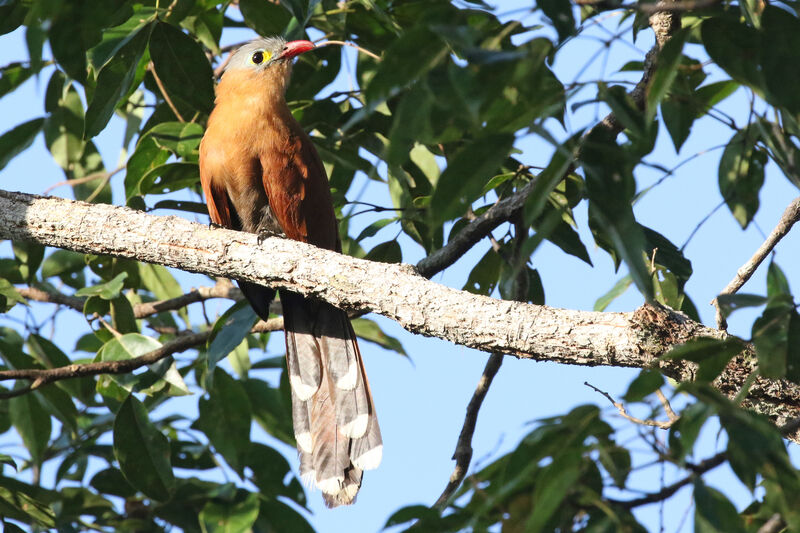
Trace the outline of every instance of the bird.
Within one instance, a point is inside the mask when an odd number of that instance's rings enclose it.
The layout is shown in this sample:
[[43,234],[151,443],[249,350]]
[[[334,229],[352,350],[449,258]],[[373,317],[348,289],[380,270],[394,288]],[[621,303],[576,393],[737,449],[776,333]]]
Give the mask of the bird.
[[[215,103],[199,148],[200,179],[212,223],[232,229],[258,234],[259,238],[276,235],[341,252],[341,244],[326,171],[310,137],[293,117],[285,98],[294,58],[316,47],[309,40],[288,41],[278,36],[253,39],[233,53],[216,88]],[[354,503],[365,470],[377,468],[382,458],[382,440],[371,392],[354,330],[346,312],[328,303],[281,289],[280,298],[283,310],[287,368],[291,389],[293,423],[302,479],[320,489],[327,508]],[[240,280],[238,284],[257,315],[265,321],[277,290]]]

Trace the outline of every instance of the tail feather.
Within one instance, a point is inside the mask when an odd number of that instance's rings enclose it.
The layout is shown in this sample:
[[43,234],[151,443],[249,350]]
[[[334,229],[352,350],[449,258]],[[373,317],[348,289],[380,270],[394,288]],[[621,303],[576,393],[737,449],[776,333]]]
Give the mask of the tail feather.
[[[360,487],[364,469],[376,468],[381,459],[382,441],[363,364],[354,333],[345,312],[326,303],[310,301],[292,293],[283,292],[281,296],[284,309],[284,320],[286,329],[287,361],[292,387],[292,412],[300,459],[300,472],[304,479],[313,481],[322,492],[326,505],[331,507],[352,504]],[[317,384],[312,394],[307,395],[310,383]]]

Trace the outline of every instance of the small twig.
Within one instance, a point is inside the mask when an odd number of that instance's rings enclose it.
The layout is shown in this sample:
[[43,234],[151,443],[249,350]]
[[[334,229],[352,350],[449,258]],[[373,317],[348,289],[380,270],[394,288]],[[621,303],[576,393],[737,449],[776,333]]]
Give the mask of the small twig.
[[[778,223],[767,238],[749,260],[743,266],[739,268],[735,276],[720,293],[720,295],[735,294],[750,278],[759,266],[792,227],[800,218],[800,196],[791,202],[782,215]],[[719,304],[717,297],[710,302],[716,308],[716,321],[719,329],[726,329],[727,325]]]
[[223,74],[234,53],[235,52],[230,52],[222,62],[218,66],[214,68],[213,72],[215,79],[220,79]]
[[778,533],[784,530],[786,524],[779,513],[775,513],[758,529],[757,533]]
[[660,389],[656,390],[656,394],[663,407],[665,412],[670,420],[670,421],[674,422],[680,417],[673,410],[669,401]]
[[644,505],[655,503],[668,499],[680,489],[693,481],[702,474],[724,463],[727,459],[727,452],[720,452],[714,456],[701,462],[694,466],[692,473],[680,480],[663,488],[657,492],[648,494],[642,497],[631,500],[627,500],[605,499],[609,502],[621,506],[626,509],[630,509]]
[[166,102],[175,115],[181,123],[185,123],[186,121],[181,115],[169,96],[161,80],[156,71],[152,62],[147,66],[153,76],[156,83],[160,91]]
[[[670,409],[671,415],[668,414],[670,420],[666,421],[648,420],[639,419],[628,414],[624,405],[620,402],[616,402],[609,393],[601,390],[587,382],[584,382],[584,384],[608,399],[610,403],[616,407],[620,415],[624,418],[634,423],[645,426],[656,427],[662,429],[669,429],[679,417]],[[663,394],[659,396],[663,399]],[[666,397],[662,402],[666,401]]]
[[331,40],[326,41],[326,42],[318,44],[317,48],[326,46],[331,45],[335,45],[352,47],[369,56],[379,61],[382,60],[380,56],[353,43],[343,41]]
[[42,195],[46,195],[51,191],[62,186],[69,186],[74,187],[94,180],[100,178],[106,179],[107,180],[126,168],[125,166],[121,166],[112,171],[104,171],[93,173],[81,178],[70,179],[62,181],[50,186],[43,191]]

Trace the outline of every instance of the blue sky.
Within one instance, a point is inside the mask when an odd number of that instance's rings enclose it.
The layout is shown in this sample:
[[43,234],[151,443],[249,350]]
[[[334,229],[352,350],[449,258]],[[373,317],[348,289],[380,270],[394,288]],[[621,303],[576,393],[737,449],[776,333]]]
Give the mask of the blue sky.
[[[364,342],[362,348],[381,423],[385,447],[383,464],[377,471],[367,472],[357,505],[330,511],[323,508],[319,494],[310,493],[311,521],[318,531],[376,532],[396,509],[409,504],[432,504],[445,486],[454,465],[450,459],[463,421],[464,410],[485,363],[486,354],[434,339],[411,335],[391,321],[377,317],[385,331],[401,339],[411,361]],[[590,403],[603,407],[613,425],[620,428],[619,441],[624,443],[636,435],[638,428],[619,418],[607,401],[584,385],[585,380],[619,398],[638,371],[627,369],[575,367],[506,358],[483,407],[473,442],[475,461],[483,465],[514,447],[536,419],[568,412],[575,405]],[[686,288],[706,325],[713,325],[713,309],[708,303],[763,241],[763,234],[771,231],[787,204],[799,193],[770,163],[755,223],[743,232],[725,206],[708,219],[684,250],[695,270]],[[720,149],[692,160],[645,197],[635,207],[638,220],[682,246],[697,224],[721,202],[716,179]],[[588,310],[625,272],[614,272],[610,258],[592,244],[584,203],[575,210],[580,234],[592,258],[594,269],[545,242],[530,259],[543,278],[548,306]],[[641,60],[651,44],[650,32],[642,31],[634,48],[630,43],[630,30],[596,56],[617,29],[621,16],[612,15],[563,47],[553,68],[562,83],[607,79],[629,60]],[[39,194],[65,177],[47,152],[41,135],[29,149],[0,172],[0,188]],[[645,159],[669,167],[729,140],[734,131],[711,119],[697,123],[679,155],[663,130],[655,151]],[[43,95],[51,70],[0,101],[1,131],[43,114]],[[437,283],[462,288],[472,266],[489,248],[485,240],[449,269],[433,278]],[[689,490],[684,489],[665,507],[665,531],[692,530]],[[599,105],[586,105],[568,114],[567,131],[554,122],[547,125],[559,140],[603,117],[608,110]],[[800,251],[800,236],[791,233],[777,248],[777,261],[783,267],[795,292],[800,288],[800,271],[792,266]],[[707,475],[708,484],[724,490],[740,508],[749,501],[749,494],[724,466]],[[97,140],[107,168],[116,167],[123,130],[122,120],[115,119]],[[360,176],[348,192],[348,199],[391,205],[385,186]],[[520,159],[531,166],[547,163],[553,148],[536,137],[519,138]],[[55,340],[66,349],[74,345],[75,333],[87,331],[80,318],[63,312],[58,318]],[[0,37],[0,65],[27,58],[22,31]],[[721,105],[743,125],[750,107],[745,93],[741,90]],[[730,320],[730,330],[748,339],[755,313],[742,311]],[[656,490],[661,480],[658,468],[637,472],[634,484],[644,490]],[[632,288],[608,309],[629,312],[643,301]],[[724,444],[709,427],[697,458],[710,456]],[[520,16],[529,3],[515,0],[494,3],[507,18]],[[658,529],[659,506],[649,506],[637,514],[648,529]],[[421,248],[402,237],[403,262],[414,263],[422,257]],[[657,181],[662,174],[641,166],[636,172],[639,190]],[[296,464],[294,451],[254,428],[253,439],[274,445]],[[741,292],[765,293],[765,264]],[[185,289],[211,283],[203,276],[175,272]],[[199,393],[168,406],[192,417]],[[362,244],[367,249],[392,237],[398,230],[391,226]],[[249,31],[237,30],[223,33],[223,45],[255,36]],[[353,236],[376,218],[369,214],[354,217],[351,230]],[[268,347],[269,355],[283,354],[282,337],[276,334]],[[633,443],[635,464],[649,460],[642,445]],[[213,301],[207,307],[209,313],[222,313],[231,302]],[[684,53],[701,60],[705,59],[699,46],[688,45]],[[349,88],[350,82],[345,72],[329,89]],[[590,86],[574,101],[591,100],[596,92]],[[123,175],[112,178],[118,204]],[[52,195],[72,198],[68,187],[52,190]],[[710,82],[720,78],[713,66],[707,67]],[[7,317],[0,317],[0,325],[16,326]],[[48,308],[36,305],[35,311],[45,317]],[[0,438],[0,446],[7,446],[9,435]],[[636,80],[636,73],[616,78]],[[667,470],[664,483],[675,480]]]

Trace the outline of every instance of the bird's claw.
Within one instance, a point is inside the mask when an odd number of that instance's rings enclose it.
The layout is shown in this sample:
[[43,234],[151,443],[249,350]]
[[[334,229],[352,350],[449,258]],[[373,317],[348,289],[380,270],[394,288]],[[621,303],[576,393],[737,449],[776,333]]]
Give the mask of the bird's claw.
[[257,236],[257,242],[260,246],[267,239],[271,237],[282,237],[282,234],[268,229],[264,229],[259,232]]
[[226,229],[225,226],[222,225],[212,221],[209,222],[209,227],[215,229]]

